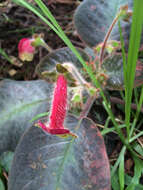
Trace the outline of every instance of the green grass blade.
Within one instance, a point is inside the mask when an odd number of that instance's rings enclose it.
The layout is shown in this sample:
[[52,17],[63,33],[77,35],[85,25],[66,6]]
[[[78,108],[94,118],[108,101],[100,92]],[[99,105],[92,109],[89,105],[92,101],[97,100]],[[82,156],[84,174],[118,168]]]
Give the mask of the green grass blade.
[[0,190],[5,190],[5,187],[3,182],[1,178],[0,179]]
[[[116,131],[115,127],[110,127],[112,128],[104,128],[101,132],[101,133],[103,136],[109,133],[114,132],[116,133]],[[124,123],[123,125],[119,125],[117,126],[121,129],[126,127],[126,125]]]
[[[137,109],[136,114],[134,118],[133,124],[136,124],[137,123],[140,112],[142,106],[143,100],[143,87],[142,87],[140,96],[139,101],[137,104]],[[135,125],[132,125],[130,132],[130,136],[131,138],[134,131],[135,127]]]
[[141,34],[142,30],[143,18],[143,1],[138,0],[134,0],[133,16],[132,20],[131,33],[130,41],[129,45],[128,58],[126,70],[127,72],[126,71],[125,90],[125,112],[126,118],[125,116],[125,121],[127,128],[127,132],[128,140],[129,142],[130,126],[130,117],[132,94],[134,82],[136,66],[136,64],[138,56],[138,51],[140,44]]
[[112,168],[111,173],[111,177],[114,176],[115,173],[118,167],[123,155],[125,154],[126,148],[127,147],[123,146],[117,160],[116,161],[113,167]]
[[[132,179],[132,177],[130,177],[130,176],[125,174],[125,184],[128,185],[129,185]],[[135,190],[143,190],[143,185],[139,184],[135,186]]]
[[29,3],[28,3],[24,0],[12,0],[14,3],[19,4],[23,6],[31,11],[36,15],[48,25],[49,25],[49,26],[59,37],[60,34],[58,30],[44,17],[38,9],[34,9],[36,8],[34,7]]
[[135,165],[134,170],[134,178],[133,176],[132,180],[130,184],[126,189],[127,190],[135,190],[136,185],[140,184],[139,183],[139,182],[142,172],[143,168],[142,170],[143,162],[143,161],[139,160],[138,158],[134,157],[134,161]]
[[2,48],[0,48],[0,53],[6,60],[12,64],[13,64],[12,60],[10,58]]
[[141,108],[141,107],[143,103],[143,85],[142,87],[140,97],[138,105],[137,104],[137,109],[136,118],[138,118]]
[[54,23],[53,24],[57,29],[58,30],[62,33],[60,34],[63,34],[63,31],[58,23],[50,11],[41,0],[34,0],[43,12],[46,17],[48,17],[48,19],[52,22],[50,23]]
[[141,132],[134,136],[135,137],[130,138],[130,143],[137,139],[138,138],[143,135],[143,131],[141,131]]
[[111,181],[112,189],[115,190],[120,190],[120,187],[118,177],[117,172],[112,176]]
[[110,116],[108,116],[108,118],[106,120],[104,127],[104,129],[108,129],[109,123],[111,120]]
[[118,173],[119,177],[120,189],[120,190],[124,190],[124,183],[125,185],[124,180],[124,151],[121,155],[121,160],[120,160]]
[[138,153],[143,157],[143,149],[141,145],[136,142],[133,144],[133,146],[134,150]]

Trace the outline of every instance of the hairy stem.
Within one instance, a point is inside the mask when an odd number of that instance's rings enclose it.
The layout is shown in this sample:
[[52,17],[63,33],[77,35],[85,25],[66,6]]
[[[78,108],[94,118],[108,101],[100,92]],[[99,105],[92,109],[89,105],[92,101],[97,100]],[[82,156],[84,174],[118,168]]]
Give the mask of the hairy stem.
[[43,43],[42,46],[43,47],[44,47],[50,54],[53,50],[50,46],[45,43]]
[[121,14],[118,14],[114,19],[111,25],[110,26],[108,31],[104,39],[103,44],[101,48],[100,54],[99,57],[99,67],[100,69],[103,61],[103,59],[104,51],[108,40],[113,28],[117,22]]
[[89,111],[93,104],[96,97],[96,93],[95,95],[89,97],[86,102],[82,111],[80,114],[79,119],[81,119],[87,116],[89,112]]

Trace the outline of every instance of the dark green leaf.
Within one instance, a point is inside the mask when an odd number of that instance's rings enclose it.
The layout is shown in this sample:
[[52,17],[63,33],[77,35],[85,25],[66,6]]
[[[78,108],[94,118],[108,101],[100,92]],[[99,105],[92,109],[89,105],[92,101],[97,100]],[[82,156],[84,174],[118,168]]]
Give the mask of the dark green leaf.
[[[76,10],[74,20],[76,29],[78,33],[84,42],[88,45],[92,47],[95,46],[103,41],[105,36],[117,13],[121,5],[129,4],[129,7],[131,6],[130,4],[132,4],[132,0],[84,0]],[[129,35],[130,23],[129,23],[122,21],[120,26],[124,29],[123,35],[127,43],[129,39]],[[115,40],[120,40],[120,36],[118,30],[118,26],[116,25],[112,32],[110,39]]]
[[9,172],[13,158],[14,154],[13,152],[7,151],[8,152],[4,152],[0,157],[0,165],[4,168],[7,173],[9,173]]
[[5,187],[2,180],[0,178],[0,190],[5,190]]
[[21,135],[23,134],[24,130],[32,125],[29,121],[35,116],[40,113],[45,112],[49,109],[50,99],[50,95],[52,87],[52,85],[51,85],[46,82],[41,80],[24,82],[20,81],[4,80],[0,82],[0,136],[0,154],[1,154],[5,151],[14,151],[15,148],[18,142]]

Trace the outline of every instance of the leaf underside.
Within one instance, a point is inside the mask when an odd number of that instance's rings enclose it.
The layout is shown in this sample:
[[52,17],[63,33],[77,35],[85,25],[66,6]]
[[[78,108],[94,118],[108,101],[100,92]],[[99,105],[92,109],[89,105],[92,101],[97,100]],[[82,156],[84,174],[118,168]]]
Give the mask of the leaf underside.
[[81,122],[80,128],[75,129],[78,123],[78,121],[75,117],[70,115],[67,118],[66,126],[73,132],[77,134],[78,138],[72,140],[72,137],[66,138],[61,138],[55,135],[51,135],[45,132],[40,128],[33,126],[27,130],[17,147],[15,153],[14,159],[9,177],[9,190],[52,190],[106,190],[110,190],[110,172],[108,159],[106,153],[104,142],[102,137],[96,126],[91,121],[86,118]]
[[[79,70],[79,73],[82,68],[83,70],[83,67],[78,59],[71,50],[67,47],[63,48],[61,48],[56,50],[44,57],[38,65],[36,69],[36,73],[41,77],[43,78],[42,76],[42,72],[48,71],[52,71],[55,70],[55,66],[60,63],[60,64],[67,63],[67,62],[71,63],[76,66]],[[83,50],[79,48],[77,48],[78,51],[82,57],[85,61],[89,61],[89,57],[84,50]],[[46,78],[47,80],[49,79],[47,78]]]

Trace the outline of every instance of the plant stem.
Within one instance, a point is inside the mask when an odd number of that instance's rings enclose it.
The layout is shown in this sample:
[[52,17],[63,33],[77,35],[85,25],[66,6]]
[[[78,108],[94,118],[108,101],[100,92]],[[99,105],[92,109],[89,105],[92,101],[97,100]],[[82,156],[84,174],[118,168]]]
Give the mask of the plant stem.
[[141,36],[142,32],[143,18],[143,11],[142,13],[143,5],[143,1],[142,4],[140,0],[134,0],[133,18],[132,19],[131,32],[129,44],[128,57],[127,65],[126,69],[127,73],[126,74],[126,78],[125,83],[126,81],[125,100],[125,122],[127,130],[128,141],[129,143],[130,137],[130,129],[131,131],[130,124],[131,113],[130,110],[131,108],[132,94],[134,83],[137,59],[138,59],[138,52],[140,45]]
[[96,97],[96,93],[95,95],[89,97],[86,102],[82,111],[80,114],[79,119],[83,119],[82,118],[87,116],[91,107],[92,106],[94,101]]
[[53,50],[50,46],[45,43],[43,43],[42,46],[43,47],[44,47],[50,54]]
[[[116,104],[120,104],[125,105],[125,101],[119,98],[115,97],[111,97],[110,100],[112,103]],[[138,105],[137,105],[134,103],[132,103],[131,106],[132,109],[137,110],[138,110]],[[140,112],[142,112],[143,114],[143,107],[140,107]]]
[[73,64],[69,62],[66,62],[62,64],[73,76],[79,83],[80,85],[87,89],[88,92],[88,88],[91,87],[90,83],[87,82],[82,76],[77,69]]
[[99,57],[99,69],[101,69],[101,67],[103,60],[104,51],[108,40],[113,28],[117,22],[121,15],[121,10],[114,19],[108,30],[108,31],[104,39],[101,49]]

